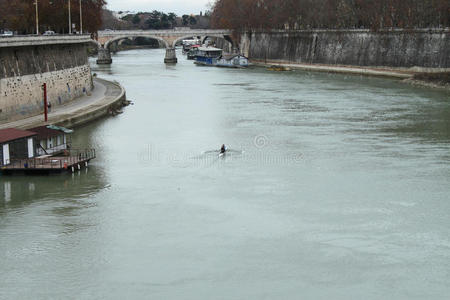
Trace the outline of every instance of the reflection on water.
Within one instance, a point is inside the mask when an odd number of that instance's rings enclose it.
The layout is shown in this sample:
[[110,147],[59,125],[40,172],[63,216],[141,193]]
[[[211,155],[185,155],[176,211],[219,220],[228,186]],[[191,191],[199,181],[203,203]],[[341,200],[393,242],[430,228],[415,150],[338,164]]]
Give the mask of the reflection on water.
[[[410,86],[396,80],[299,71],[271,72],[263,68],[240,70],[197,67],[178,53],[179,64],[163,65],[164,49],[123,51],[115,55],[111,66],[91,66],[103,78],[120,81],[127,88],[127,96],[136,104],[126,108],[123,114],[94,122],[76,130],[73,140],[74,147],[95,147],[98,155],[87,171],[71,175],[36,177],[0,177],[0,289],[0,299],[62,299],[74,297],[90,299],[154,298],[171,299],[294,299],[302,296],[313,299],[444,299],[450,292],[448,283],[450,232],[448,221],[450,214],[450,103],[448,93]],[[221,157],[218,150],[223,143],[231,150]]]
[[3,209],[7,208],[10,209],[15,208],[38,201],[43,200],[74,199],[83,199],[91,197],[98,191],[107,187],[102,178],[95,168],[91,168],[83,169],[72,174],[67,174],[44,176],[2,176],[0,183],[0,195],[3,195],[3,201],[0,201],[0,215]]
[[100,120],[89,124],[86,126],[76,130],[72,137],[72,144],[75,149],[94,148],[100,153],[100,157],[92,160],[88,168],[84,168],[74,173],[66,173],[44,176],[4,176],[0,177],[0,195],[4,194],[4,201],[0,201],[0,215],[3,211],[2,208],[7,209],[19,208],[27,204],[31,204],[42,200],[46,200],[85,199],[93,196],[98,192],[109,186],[104,171],[101,153],[102,149],[101,145],[96,141],[96,135],[89,134],[90,130],[99,125]]
[[95,70],[96,74],[100,73],[100,71],[102,75],[103,74],[113,75],[114,73],[111,67],[111,65],[106,64],[102,65],[97,65],[96,69]]

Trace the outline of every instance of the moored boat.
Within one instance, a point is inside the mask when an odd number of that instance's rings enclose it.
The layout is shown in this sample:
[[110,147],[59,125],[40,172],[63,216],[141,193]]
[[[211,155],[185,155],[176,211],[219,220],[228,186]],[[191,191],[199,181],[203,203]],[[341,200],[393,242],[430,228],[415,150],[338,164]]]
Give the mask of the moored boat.
[[271,65],[271,66],[267,68],[267,70],[274,71],[291,71],[291,68],[285,66],[277,65]]
[[240,54],[223,54],[217,61],[216,65],[219,67],[228,67],[237,68],[248,67],[249,63],[248,58]]
[[198,47],[198,52],[195,58],[195,62],[193,63],[200,65],[215,65],[218,58],[220,58],[222,55],[223,50],[218,48],[212,47]]
[[195,39],[187,39],[182,41],[183,53],[187,53],[194,45],[199,45],[201,42],[201,40],[197,38],[193,38]]
[[223,67],[230,67],[235,68],[248,67],[249,63],[248,62],[248,58],[240,54],[223,54],[223,50],[218,48],[210,47],[198,47],[197,55],[195,57],[195,64],[201,65]]

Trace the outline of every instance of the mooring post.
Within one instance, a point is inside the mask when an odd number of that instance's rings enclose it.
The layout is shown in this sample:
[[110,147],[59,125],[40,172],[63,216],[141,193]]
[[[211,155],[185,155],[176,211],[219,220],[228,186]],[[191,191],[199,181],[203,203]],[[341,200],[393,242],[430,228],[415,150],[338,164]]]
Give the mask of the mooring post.
[[48,120],[48,110],[47,93],[47,88],[46,83],[43,83],[42,88],[43,88],[44,100],[44,117],[46,123]]
[[170,48],[166,48],[166,53],[164,61],[164,63],[177,63],[177,59],[175,49],[174,47],[168,47]]

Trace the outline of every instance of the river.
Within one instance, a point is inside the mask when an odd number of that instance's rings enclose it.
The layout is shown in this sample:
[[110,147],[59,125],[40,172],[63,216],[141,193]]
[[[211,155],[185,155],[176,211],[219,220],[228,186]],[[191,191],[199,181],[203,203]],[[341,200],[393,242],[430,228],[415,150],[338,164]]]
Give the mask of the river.
[[[122,51],[114,56],[112,66],[98,66],[91,60],[93,71],[103,78],[118,81],[125,86],[128,98],[134,103],[117,116],[96,121],[76,130],[73,139],[74,146],[95,147],[98,156],[86,170],[70,175],[39,177],[0,177],[0,299],[442,299],[450,295],[450,94],[441,91],[415,87],[391,79],[298,71],[273,72],[260,68],[237,70],[195,66],[178,52],[178,64],[172,66],[163,64],[164,49]],[[230,151],[221,158],[216,151],[225,143]]]

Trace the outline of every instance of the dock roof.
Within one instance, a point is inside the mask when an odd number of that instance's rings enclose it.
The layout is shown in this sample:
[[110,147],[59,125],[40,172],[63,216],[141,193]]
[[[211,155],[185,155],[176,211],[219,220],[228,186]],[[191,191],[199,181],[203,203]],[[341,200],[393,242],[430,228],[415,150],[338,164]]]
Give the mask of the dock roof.
[[5,129],[1,129],[0,132],[0,144],[12,141],[37,135],[37,133],[30,131],[23,130],[12,128],[9,128]]
[[38,126],[40,127],[36,127],[29,129],[31,131],[37,133],[39,139],[45,138],[49,138],[67,133],[69,133],[73,131],[62,127],[52,126]]

